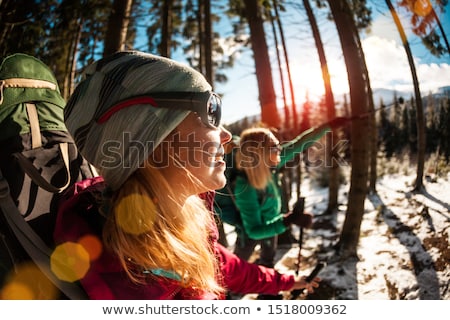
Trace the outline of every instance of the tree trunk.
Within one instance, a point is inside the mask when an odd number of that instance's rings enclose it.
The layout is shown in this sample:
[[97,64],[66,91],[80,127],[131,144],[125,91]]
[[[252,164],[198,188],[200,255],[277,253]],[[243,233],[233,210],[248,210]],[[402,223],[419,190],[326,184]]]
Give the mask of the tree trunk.
[[198,0],[197,22],[198,27],[197,32],[198,32],[199,46],[198,45],[199,52],[198,67],[198,71],[204,75],[205,75],[205,45],[204,47],[205,39],[205,33],[204,14],[203,16],[204,10],[204,0]]
[[211,4],[210,0],[204,0],[204,21],[205,37],[204,41],[205,51],[204,49],[205,57],[205,76],[208,82],[214,87],[214,71],[212,57],[212,38],[213,38],[212,34],[211,13]]
[[159,51],[162,56],[170,58],[171,56],[171,44],[172,22],[172,14],[173,0],[164,0],[162,8],[162,17],[161,38],[161,42],[159,46]]
[[132,0],[114,0],[113,7],[111,14],[109,18],[107,31],[106,33],[104,47],[103,56],[107,56],[112,54],[118,51],[124,50],[124,48],[130,16],[132,3]]
[[10,11],[12,1],[8,0],[2,0],[4,1],[0,1],[0,56],[4,56],[5,52],[8,49],[3,47],[8,35],[12,29],[14,25],[9,19],[13,19],[13,15]]
[[370,115],[369,115],[370,141],[370,162],[369,189],[368,191],[373,194],[377,193],[376,192],[377,170],[378,143],[378,134],[377,130],[375,110],[373,100],[373,95],[370,85],[369,88],[369,96],[370,94],[369,107]]
[[265,33],[258,0],[244,0],[245,6],[246,18],[249,24],[250,32],[250,36],[255,63],[255,68],[258,86],[259,95],[259,99],[261,107],[261,121],[271,127],[280,128],[280,120],[276,103],[276,97],[273,84],[273,80],[271,67],[265,35]]
[[[324,85],[325,97],[325,102],[327,110],[327,115],[328,121],[334,119],[336,115],[335,112],[335,104],[327,62],[323,44],[318,26],[310,4],[310,0],[303,0],[304,5],[312,31],[319,57]],[[331,162],[326,162],[329,169],[329,193],[328,206],[325,212],[327,214],[331,214],[337,209],[338,203],[339,177],[339,171],[340,173],[338,162],[333,159],[335,155],[334,155],[333,151],[336,144],[335,142],[338,138],[339,133],[338,130],[333,130],[331,136],[333,138],[325,140],[327,144],[326,149],[326,156]]]
[[274,19],[279,19],[279,16],[276,15],[275,18],[273,18],[269,9],[267,13],[270,17],[270,21],[274,37],[274,42],[276,53],[279,73],[282,92],[282,96],[284,105],[284,127],[287,131],[290,127],[290,115],[289,108],[287,103],[285,86],[283,70],[281,62],[280,52],[279,48],[278,39],[277,33],[274,21]]
[[276,19],[280,33],[280,35],[286,66],[288,80],[290,91],[291,100],[292,122],[292,127],[296,134],[299,130],[299,124],[296,104],[295,97],[295,91],[293,87],[293,83],[290,68],[289,58],[288,56],[286,43],[283,29],[281,21],[278,10],[278,4],[276,0],[274,0],[273,5],[275,9]]
[[[368,141],[367,130],[368,122],[367,118],[360,118],[352,122],[351,133],[351,162],[352,166],[351,175],[351,183],[348,200],[348,207],[342,231],[339,242],[339,254],[342,259],[352,256],[356,256],[360,233],[360,229],[364,210],[364,205],[367,192],[368,166]],[[346,0],[327,0],[334,19],[339,36],[347,70],[350,92],[350,99],[352,116],[357,116],[368,112],[369,102],[368,81],[368,73],[358,31],[356,27],[352,12]]]
[[67,64],[65,72],[65,77],[63,95],[64,99],[67,101],[70,96],[73,92],[74,88],[74,82],[76,71],[77,57],[78,45],[81,39],[82,27],[84,22],[82,18],[78,18],[76,26],[77,24],[76,33],[72,37],[69,49],[67,53]]
[[432,14],[436,22],[444,40],[445,45],[446,45],[448,55],[449,53],[450,55],[450,45],[448,39],[441,23],[439,18],[436,13],[436,12],[432,6]]
[[425,149],[426,145],[425,134],[425,119],[421,95],[415,66],[411,50],[407,38],[400,20],[390,0],[386,0],[386,3],[389,8],[394,21],[396,25],[402,41],[408,60],[410,67],[413,82],[416,104],[416,114],[417,136],[417,170],[414,191],[419,192],[423,190],[423,179],[425,156]]

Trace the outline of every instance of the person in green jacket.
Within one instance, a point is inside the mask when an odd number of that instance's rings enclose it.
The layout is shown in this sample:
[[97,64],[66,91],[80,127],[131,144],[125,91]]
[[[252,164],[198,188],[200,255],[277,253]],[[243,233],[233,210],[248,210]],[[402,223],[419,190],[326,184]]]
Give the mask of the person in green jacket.
[[240,172],[235,179],[234,194],[235,203],[240,212],[244,232],[238,233],[234,253],[243,259],[248,260],[252,254],[256,245],[260,244],[261,250],[259,259],[256,263],[269,267],[274,267],[274,261],[277,245],[277,235],[284,233],[291,224],[295,224],[301,227],[309,227],[312,223],[312,216],[308,214],[295,215],[290,212],[281,212],[282,202],[277,172],[281,168],[298,154],[311,146],[327,132],[346,123],[349,118],[339,117],[318,127],[312,128],[303,132],[291,141],[282,144],[268,128],[248,128],[241,133],[240,140],[240,146],[236,153],[236,165]]

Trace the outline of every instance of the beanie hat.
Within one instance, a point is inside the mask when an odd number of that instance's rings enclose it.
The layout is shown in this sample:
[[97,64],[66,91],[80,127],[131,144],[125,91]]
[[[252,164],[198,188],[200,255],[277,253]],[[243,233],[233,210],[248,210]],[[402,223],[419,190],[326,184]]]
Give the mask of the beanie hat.
[[158,108],[146,103],[139,102],[113,113],[105,122],[99,123],[98,119],[116,105],[126,99],[158,92],[203,92],[210,91],[211,87],[204,77],[198,72],[190,67],[170,59],[136,51],[126,51],[116,53],[111,56],[100,60],[87,67],[83,74],[83,78],[68,101],[64,113],[66,126],[73,137],[80,152],[91,164],[95,166],[106,182],[113,190],[117,190],[134,171],[138,169],[161,142],[183,121],[190,111],[173,108]]

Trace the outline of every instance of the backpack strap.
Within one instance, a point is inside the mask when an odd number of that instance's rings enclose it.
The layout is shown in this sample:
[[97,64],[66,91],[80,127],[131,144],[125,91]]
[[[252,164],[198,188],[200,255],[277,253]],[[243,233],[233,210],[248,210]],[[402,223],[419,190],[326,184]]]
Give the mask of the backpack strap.
[[52,184],[46,180],[31,162],[28,158],[25,157],[22,153],[18,152],[12,155],[17,159],[19,164],[27,175],[39,186],[44,189],[50,192],[55,193],[60,193],[66,189],[70,184],[70,176],[69,158],[68,143],[60,143],[59,145],[61,154],[64,164],[66,171],[67,180],[65,184],[61,187],[57,187]]
[[42,146],[41,134],[38,117],[36,106],[35,104],[31,103],[26,103],[26,108],[29,120],[30,126],[32,145],[32,149],[37,148]]
[[[23,218],[15,204],[10,194],[9,184],[8,184],[0,169],[0,207],[8,224],[18,240],[27,253],[41,270],[53,283],[59,289],[70,299],[87,299],[86,293],[76,284],[59,280],[53,273],[50,266],[50,258],[52,251],[35,232]],[[66,265],[66,263],[54,257],[52,262],[61,265]]]
[[[17,152],[12,155],[17,159],[19,164],[25,173],[39,186],[45,190],[52,193],[59,193],[66,189],[70,184],[71,177],[70,170],[69,149],[67,143],[60,143],[59,147],[61,155],[66,171],[66,175],[67,179],[64,185],[60,187],[55,186],[42,177],[41,173],[36,169],[30,160],[25,157],[21,152]],[[29,120],[32,145],[32,149],[38,148],[42,147],[42,142],[38,116],[36,105],[33,103],[25,103]],[[17,78],[12,80],[18,80]]]

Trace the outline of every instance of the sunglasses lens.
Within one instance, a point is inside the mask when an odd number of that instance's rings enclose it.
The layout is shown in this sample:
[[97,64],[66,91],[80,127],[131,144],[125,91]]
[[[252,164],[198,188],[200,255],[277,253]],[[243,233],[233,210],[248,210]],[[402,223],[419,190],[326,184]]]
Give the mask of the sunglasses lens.
[[281,151],[281,147],[279,145],[275,145],[270,147],[269,148],[270,152],[277,152]]
[[220,125],[221,115],[221,101],[220,97],[215,94],[212,94],[208,102],[207,111],[208,118],[209,124],[214,125],[212,126],[217,127]]

